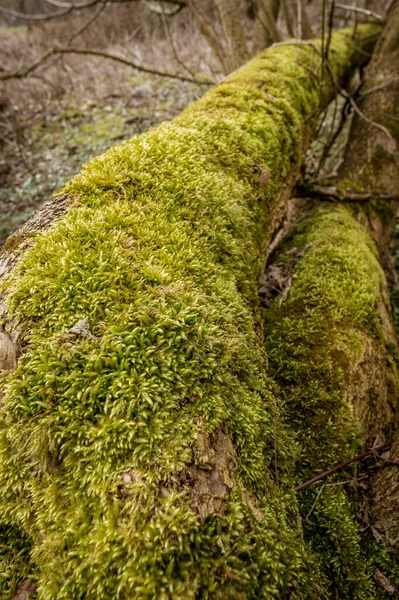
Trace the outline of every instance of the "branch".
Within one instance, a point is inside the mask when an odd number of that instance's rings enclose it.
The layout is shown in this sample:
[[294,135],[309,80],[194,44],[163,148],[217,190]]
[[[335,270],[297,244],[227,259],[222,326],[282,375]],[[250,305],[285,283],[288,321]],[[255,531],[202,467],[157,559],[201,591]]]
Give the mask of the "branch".
[[170,29],[168,19],[166,14],[163,0],[158,0],[159,5],[161,10],[161,15],[162,21],[166,36],[176,62],[180,66],[186,71],[187,71],[192,78],[195,78],[194,74],[180,59],[175,46],[173,40]]
[[281,40],[281,34],[278,28],[272,11],[270,7],[269,2],[261,0],[259,7],[258,14],[258,18],[262,26],[265,28],[273,42],[277,42]]
[[91,15],[89,19],[85,22],[74,32],[70,36],[67,41],[68,47],[75,38],[82,34],[85,30],[89,28],[92,24],[100,15],[105,10],[107,6],[107,2],[102,2],[98,7],[96,11]]
[[226,72],[226,66],[225,61],[226,57],[223,45],[220,38],[217,34],[212,25],[212,24],[203,8],[197,0],[187,0],[190,8],[200,26],[201,31],[208,42],[219,62],[224,72]]
[[[64,9],[58,13],[27,14],[17,11],[12,10],[0,5],[0,13],[17,18],[34,21],[45,21],[54,19],[65,16],[75,10],[80,10],[94,6],[97,4],[102,3],[114,4],[136,2],[140,0],[86,0],[88,1],[75,4],[67,2],[63,2],[58,0],[45,0],[47,3]],[[187,6],[185,0],[162,0],[168,3],[178,4],[182,8]]]
[[142,66],[116,55],[101,51],[88,48],[78,48],[56,47],[48,50],[36,61],[29,66],[19,71],[11,72],[6,72],[0,73],[0,81],[7,80],[13,78],[24,78],[36,69],[52,55],[61,54],[77,54],[90,55],[110,59],[140,71],[151,74],[201,85],[213,85],[213,82],[208,82],[200,81],[194,78],[190,78],[167,72],[160,71]]
[[344,10],[361,13],[364,14],[369,17],[372,17],[382,22],[384,20],[382,16],[370,10],[355,6],[344,5],[340,4],[336,4],[335,6]]
[[363,97],[368,95],[369,94],[383,89],[390,86],[391,85],[399,82],[399,77],[395,77],[387,82],[381,84],[373,87],[363,92],[360,92],[359,95]]
[[350,189],[340,190],[333,186],[315,185],[309,188],[298,186],[295,190],[295,194],[299,197],[320,197],[332,200],[332,201],[351,202],[359,202],[373,200],[399,201],[399,195],[395,195],[382,190],[364,191]]
[[92,5],[102,1],[104,0],[89,0],[86,2],[75,3],[71,2],[64,2],[56,0],[44,0],[46,3],[59,8],[72,9],[81,9],[92,6]]
[[[70,13],[73,9],[71,6],[66,9],[57,13],[45,14],[37,14],[27,15],[23,13],[9,9],[0,5],[0,13],[17,18],[34,21],[45,21],[55,19],[59,17],[65,16]],[[97,2],[99,0],[93,0],[93,4]]]
[[380,459],[379,453],[389,448],[392,444],[386,444],[367,451],[343,462],[336,466],[318,475],[294,488],[294,491],[298,491],[304,489],[309,486],[342,469],[352,463],[357,462],[369,456],[376,456]]
[[[393,151],[395,150],[396,144],[394,139],[387,128],[381,124],[367,117],[360,109],[353,98],[353,97],[346,93],[347,98],[348,98],[351,105],[360,118],[361,118],[369,124],[373,126],[383,132],[388,138],[390,142],[391,148],[389,148]],[[345,96],[344,90],[341,91]]]

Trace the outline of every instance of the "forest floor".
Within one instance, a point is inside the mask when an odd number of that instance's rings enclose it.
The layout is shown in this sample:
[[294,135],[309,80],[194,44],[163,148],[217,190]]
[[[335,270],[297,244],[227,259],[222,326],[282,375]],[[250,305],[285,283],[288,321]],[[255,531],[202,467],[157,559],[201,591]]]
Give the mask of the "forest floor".
[[80,98],[71,93],[56,101],[50,111],[28,127],[24,134],[24,145],[17,152],[10,146],[4,151],[2,169],[0,164],[0,212],[2,216],[0,226],[0,244],[33,214],[37,208],[79,171],[82,165],[93,157],[106,151],[109,147],[132,138],[153,126],[170,119],[181,112],[188,104],[200,96],[202,92],[196,84],[158,78],[150,75],[140,74],[129,78],[123,89],[117,89],[101,100],[87,100],[82,103]]
[[[205,89],[197,85],[177,80],[166,79],[142,73],[129,72],[129,76],[119,80],[119,84],[101,98],[96,94],[82,96],[79,89],[71,88],[68,92],[46,104],[46,111],[32,116],[20,135],[19,143],[4,144],[0,166],[0,244],[32,215],[37,208],[79,171],[82,165],[93,157],[106,151],[109,147],[136,136],[163,121],[171,119],[202,94]],[[13,107],[14,112],[19,110],[18,104]]]
[[[33,78],[7,81],[0,91],[0,245],[34,213],[38,208],[79,171],[83,164],[116,144],[132,138],[163,121],[170,120],[203,94],[207,87],[177,79],[164,78],[138,71],[106,59],[72,56],[43,66]],[[153,68],[176,73],[180,70],[158,29],[151,26],[137,39],[121,28],[135,29],[139,17],[135,15],[130,27],[125,14],[118,14],[111,37],[119,36],[120,42],[102,39],[107,22],[96,23],[97,30],[89,32],[91,37],[82,40],[79,44],[102,48]],[[61,40],[74,27],[70,24],[52,24],[44,29],[29,30],[26,26],[1,28],[2,42],[0,60],[8,69],[31,63],[48,46],[51,35]],[[212,77],[205,44],[193,34],[191,24],[175,23],[181,57],[196,71]]]

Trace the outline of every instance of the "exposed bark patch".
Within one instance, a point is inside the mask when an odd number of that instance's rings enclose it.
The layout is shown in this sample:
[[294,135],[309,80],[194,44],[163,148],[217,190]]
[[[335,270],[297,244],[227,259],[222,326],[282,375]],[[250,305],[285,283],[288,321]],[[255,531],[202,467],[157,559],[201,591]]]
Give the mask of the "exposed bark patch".
[[13,370],[17,369],[17,361],[19,353],[18,346],[13,342],[9,336],[0,332],[0,371]]
[[23,250],[32,244],[32,234],[38,232],[42,232],[48,229],[53,223],[57,219],[65,214],[70,206],[71,200],[68,196],[58,196],[45,203],[40,210],[35,213],[19,230],[6,241],[0,251],[0,277],[2,277],[10,272],[12,268],[16,263]]
[[194,463],[188,470],[188,477],[190,481],[190,502],[193,509],[202,520],[211,515],[217,514],[223,517],[226,513],[227,503],[229,492],[236,484],[233,473],[236,463],[236,459],[231,439],[220,430],[211,436],[202,428],[193,445]]
[[390,595],[392,595],[396,593],[396,589],[395,587],[387,577],[378,569],[376,569],[374,573],[374,577],[377,582],[384,590],[384,591]]
[[[397,375],[391,368],[391,361],[388,353],[382,344],[376,344],[375,339],[364,334],[364,342],[361,353],[353,355],[347,366],[346,383],[344,395],[346,402],[353,405],[363,431],[364,439],[369,440],[368,445],[377,439],[382,443],[388,440],[389,432],[397,420],[396,410],[397,394]],[[392,347],[396,347],[396,343],[391,342]]]
[[28,600],[32,598],[37,589],[38,585],[34,583],[28,578],[20,583],[17,589],[16,594],[12,600]]
[[[399,467],[395,465],[391,465],[387,464],[384,468],[378,471],[373,478],[372,485],[371,509],[374,520],[373,527],[377,534],[381,534],[389,546],[399,555]],[[384,454],[385,459],[391,461],[399,462],[399,440],[396,440],[388,453]]]
[[248,505],[253,515],[259,523],[264,524],[266,523],[266,520],[264,516],[257,503],[257,501],[254,495],[249,492],[247,492],[245,497],[247,505]]

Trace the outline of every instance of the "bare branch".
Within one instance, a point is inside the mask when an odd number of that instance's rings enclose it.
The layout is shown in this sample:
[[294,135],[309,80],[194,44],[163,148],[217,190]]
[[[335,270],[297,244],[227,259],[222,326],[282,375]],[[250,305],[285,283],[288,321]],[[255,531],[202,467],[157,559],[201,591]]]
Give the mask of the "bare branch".
[[6,72],[0,73],[0,80],[7,80],[13,78],[24,78],[36,69],[52,55],[61,54],[75,54],[90,55],[110,59],[140,71],[155,75],[202,85],[213,85],[213,82],[205,82],[171,73],[160,71],[142,66],[116,55],[101,51],[88,48],[55,47],[48,50],[37,60],[29,66],[19,71],[11,72]]
[[336,187],[332,186],[312,185],[310,188],[298,186],[295,191],[295,195],[299,197],[308,197],[325,198],[332,201],[349,202],[362,202],[372,200],[399,201],[399,195],[394,195],[388,192],[381,190],[363,191],[350,189],[340,190]]
[[369,456],[374,456],[376,452],[380,453],[383,451],[388,449],[392,444],[386,444],[362,453],[328,470],[301,484],[295,488],[295,492],[301,490],[313,484],[338,471],[352,463],[359,461]]
[[379,85],[373,87],[363,92],[360,92],[359,95],[363,97],[374,92],[381,90],[391,85],[399,82],[399,77],[397,77]]
[[165,9],[163,0],[158,0],[161,11],[162,22],[163,24],[166,36],[176,62],[180,66],[186,71],[187,71],[192,78],[195,77],[193,72],[181,61],[179,57],[175,46],[173,40],[170,30],[169,23]]
[[225,62],[226,57],[223,45],[220,39],[213,28],[203,8],[198,0],[188,0],[188,4],[199,24],[203,34],[221,65],[225,74],[227,70]]
[[103,0],[97,0],[97,2],[95,2],[88,0],[88,2],[72,3],[74,2],[64,2],[60,0],[44,0],[46,3],[59,8],[72,9],[80,9],[85,8],[89,6],[89,7],[98,2],[100,2]]
[[73,40],[81,34],[92,25],[92,24],[99,16],[105,9],[107,7],[107,3],[105,2],[99,5],[97,9],[89,19],[79,28],[74,32],[72,34],[69,38],[67,42],[69,46]]
[[276,24],[275,18],[272,10],[268,1],[262,0],[259,4],[259,9],[257,17],[264,28],[265,28],[273,42],[277,42],[281,40],[281,35]]
[[347,94],[347,98],[348,98],[353,108],[358,115],[358,116],[371,125],[377,128],[385,134],[388,138],[391,145],[391,149],[393,152],[396,146],[396,143],[393,137],[386,127],[379,123],[367,117],[360,109],[353,98],[353,97]]
[[365,14],[366,16],[374,18],[377,20],[382,21],[384,20],[382,16],[382,15],[379,14],[367,9],[351,5],[336,4],[335,6],[344,10]]
[[[7,8],[0,5],[0,13],[17,18],[33,21],[45,21],[54,19],[65,16],[70,13],[74,9],[71,7],[67,8],[64,10],[57,13],[43,14],[33,14],[29,15],[12,10]],[[94,0],[93,4],[98,2],[98,0]]]
[[[27,14],[4,7],[0,5],[0,13],[17,18],[29,21],[45,21],[59,18],[65,16],[73,11],[85,9],[100,3],[116,4],[123,3],[137,2],[140,0],[88,0],[85,2],[77,3],[63,2],[60,0],[45,0],[47,3],[65,9],[57,13]],[[164,2],[176,4],[183,8],[188,4],[183,0],[164,0]]]

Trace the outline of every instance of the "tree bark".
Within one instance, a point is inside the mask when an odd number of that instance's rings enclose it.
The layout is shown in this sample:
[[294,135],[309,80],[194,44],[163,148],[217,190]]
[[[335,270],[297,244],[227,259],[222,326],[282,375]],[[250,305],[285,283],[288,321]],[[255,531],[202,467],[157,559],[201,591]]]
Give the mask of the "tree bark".
[[257,11],[255,15],[254,44],[253,49],[254,53],[258,52],[270,46],[272,43],[280,41],[281,37],[276,24],[280,6],[280,0],[266,0],[257,3]]
[[[365,84],[362,88],[359,107],[366,119],[356,113],[351,136],[342,170],[342,177],[353,185],[367,191],[373,189],[376,184],[384,191],[397,194],[399,187],[399,30],[399,3],[394,1],[387,16],[387,25],[379,42],[372,60],[367,69]],[[386,544],[399,555],[399,467],[385,463],[373,478],[371,506],[373,532],[384,539]],[[397,211],[398,203],[394,202],[382,204],[374,200],[364,211],[372,234],[382,255],[384,255]],[[398,462],[399,457],[399,433],[398,413],[391,423],[376,413],[380,427],[392,425],[388,440],[393,442],[392,448],[384,458]],[[398,412],[396,386],[389,390],[390,400]],[[380,379],[392,380],[393,373],[384,375],[385,369],[381,369]],[[376,424],[371,422],[367,427],[371,433]],[[399,365],[396,356],[395,369]]]
[[214,0],[217,7],[226,45],[226,59],[229,72],[236,70],[249,60],[250,58],[244,31],[242,24],[242,15],[240,15],[240,4],[233,0]]

